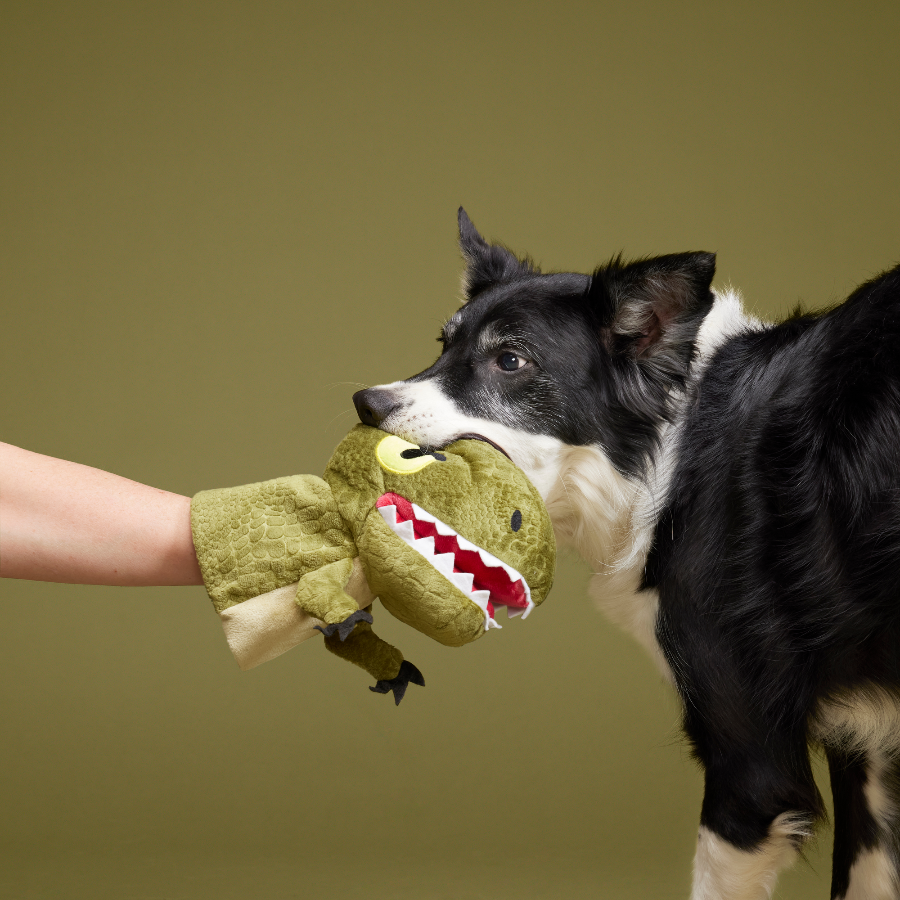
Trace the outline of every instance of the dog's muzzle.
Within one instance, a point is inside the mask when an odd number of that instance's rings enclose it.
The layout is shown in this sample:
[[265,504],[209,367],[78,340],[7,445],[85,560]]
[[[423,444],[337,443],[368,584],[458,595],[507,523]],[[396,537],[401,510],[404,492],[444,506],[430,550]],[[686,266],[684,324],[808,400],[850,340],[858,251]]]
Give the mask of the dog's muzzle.
[[359,418],[362,424],[378,428],[383,421],[401,406],[400,402],[391,391],[377,388],[369,388],[354,393],[352,399]]

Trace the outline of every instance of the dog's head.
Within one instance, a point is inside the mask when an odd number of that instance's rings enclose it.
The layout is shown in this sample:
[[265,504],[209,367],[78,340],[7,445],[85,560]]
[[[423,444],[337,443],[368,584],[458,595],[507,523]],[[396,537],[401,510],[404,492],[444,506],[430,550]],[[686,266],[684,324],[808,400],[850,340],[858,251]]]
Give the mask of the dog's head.
[[589,275],[573,273],[544,274],[527,258],[519,258],[502,245],[485,242],[462,208],[459,217],[460,246],[466,262],[464,303],[445,325],[441,334],[442,352],[432,367],[406,380],[373,387],[353,395],[360,420],[423,446],[439,448],[461,437],[477,437],[495,445],[533,476],[542,458],[556,453],[560,445],[600,447],[622,476],[640,476],[658,441],[660,427],[670,414],[672,393],[683,387],[689,373],[697,331],[714,298],[710,289],[716,258],[710,253],[681,253],[624,263],[618,256]]

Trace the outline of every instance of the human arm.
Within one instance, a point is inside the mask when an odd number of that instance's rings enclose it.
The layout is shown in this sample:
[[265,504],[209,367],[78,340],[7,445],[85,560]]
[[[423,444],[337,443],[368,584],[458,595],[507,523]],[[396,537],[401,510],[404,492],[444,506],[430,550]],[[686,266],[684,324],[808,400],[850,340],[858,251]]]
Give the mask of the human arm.
[[190,519],[190,498],[147,486],[98,469],[28,451],[8,444],[0,443],[0,577],[84,584],[133,586],[200,585],[203,581],[192,541]]

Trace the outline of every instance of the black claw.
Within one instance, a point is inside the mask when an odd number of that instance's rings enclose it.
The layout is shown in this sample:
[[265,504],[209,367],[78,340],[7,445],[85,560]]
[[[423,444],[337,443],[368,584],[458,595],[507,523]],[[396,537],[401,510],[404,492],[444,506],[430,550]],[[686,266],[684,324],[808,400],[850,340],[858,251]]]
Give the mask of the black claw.
[[320,630],[327,638],[337,632],[341,641],[344,642],[359,621],[365,621],[372,625],[373,619],[371,614],[362,609],[353,613],[340,623],[330,624],[325,627],[318,626],[314,626],[315,630]]
[[399,705],[405,694],[407,687],[410,683],[420,686],[425,686],[424,678],[421,672],[410,662],[403,660],[399,672],[392,680],[378,680],[375,686],[369,686],[371,691],[383,694],[393,691],[396,706]]

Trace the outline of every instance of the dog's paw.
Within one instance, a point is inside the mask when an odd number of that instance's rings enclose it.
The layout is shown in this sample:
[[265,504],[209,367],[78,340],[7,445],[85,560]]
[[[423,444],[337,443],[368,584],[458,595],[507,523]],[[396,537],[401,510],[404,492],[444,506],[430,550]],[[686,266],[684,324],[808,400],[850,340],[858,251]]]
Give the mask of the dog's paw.
[[397,675],[391,680],[379,680],[375,686],[370,686],[371,691],[383,694],[393,692],[395,701],[395,705],[399,705],[405,694],[408,684],[414,684],[420,686],[425,686],[424,678],[421,672],[410,662],[404,660]]
[[342,642],[346,640],[358,622],[364,621],[372,625],[373,619],[371,614],[362,609],[360,609],[350,615],[340,623],[330,624],[324,627],[319,626],[315,626],[315,629],[323,633],[326,637],[331,637],[336,631]]

